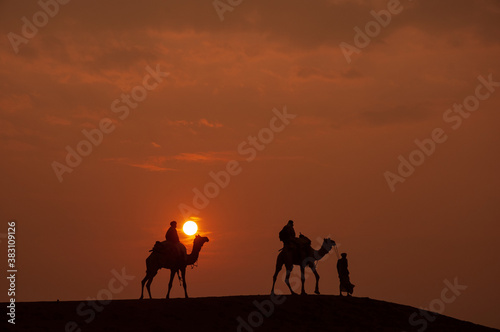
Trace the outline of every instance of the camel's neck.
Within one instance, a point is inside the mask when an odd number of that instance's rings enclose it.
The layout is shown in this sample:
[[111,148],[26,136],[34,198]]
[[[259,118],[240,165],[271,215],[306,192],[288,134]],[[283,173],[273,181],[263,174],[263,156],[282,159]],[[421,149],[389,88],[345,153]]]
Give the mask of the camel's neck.
[[322,246],[319,250],[315,250],[314,253],[314,258],[317,260],[319,260],[323,258],[329,251]]
[[188,256],[187,254],[187,265],[190,265],[195,264],[198,259],[200,250],[201,250],[201,246],[196,244],[194,244],[192,251]]

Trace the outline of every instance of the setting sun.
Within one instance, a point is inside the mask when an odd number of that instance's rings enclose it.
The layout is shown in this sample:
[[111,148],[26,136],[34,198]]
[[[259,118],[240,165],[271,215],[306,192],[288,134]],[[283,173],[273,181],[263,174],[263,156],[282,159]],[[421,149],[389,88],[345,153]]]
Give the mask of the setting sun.
[[198,228],[197,224],[193,221],[186,221],[188,222],[184,223],[183,228],[184,233],[188,235],[193,235],[197,232]]

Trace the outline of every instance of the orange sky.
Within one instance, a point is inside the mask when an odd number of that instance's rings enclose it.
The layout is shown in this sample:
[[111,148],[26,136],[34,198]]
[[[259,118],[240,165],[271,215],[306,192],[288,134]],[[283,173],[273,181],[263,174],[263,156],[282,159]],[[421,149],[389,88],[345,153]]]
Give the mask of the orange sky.
[[[3,36],[0,51],[0,120],[1,184],[0,233],[6,233],[8,219],[17,219],[18,301],[84,300],[106,287],[114,269],[137,276],[116,298],[138,298],[148,252],[156,240],[162,240],[170,220],[184,221],[179,204],[193,205],[193,188],[201,189],[232,160],[237,160],[240,172],[198,213],[200,233],[211,238],[201,252],[198,268],[188,271],[188,286],[191,297],[269,293],[279,243],[278,232],[288,219],[294,219],[296,231],[308,235],[319,248],[318,240],[330,235],[348,253],[352,280],[356,285],[355,295],[423,307],[442,295],[443,281],[456,279],[469,287],[445,308],[444,314],[499,328],[500,278],[498,234],[500,229],[498,133],[500,87],[495,88],[456,129],[442,117],[446,111],[475,93],[479,75],[500,83],[500,4],[492,0],[460,1],[401,1],[401,10],[348,64],[338,44],[354,44],[355,28],[374,20],[370,12],[387,9],[388,1],[370,0],[274,1],[246,1],[224,13],[222,22],[210,1],[72,1],[63,6],[26,42],[13,47],[8,33],[22,34],[24,16],[30,21],[41,8],[36,1],[0,1],[0,30]],[[442,128],[448,138],[392,192],[383,173],[398,173],[399,156],[407,157],[417,148],[414,141],[428,139],[435,128]],[[85,137],[82,131],[97,128],[104,118],[113,129],[71,173],[64,173],[60,182],[51,164],[55,161],[64,165],[68,146],[74,149]],[[270,125],[270,120],[285,109],[295,116],[250,162],[238,147]],[[337,295],[336,257],[331,255],[318,265],[321,292]],[[133,91],[148,93],[134,108],[121,101],[116,106],[128,107],[128,113],[111,108],[114,101]],[[165,296],[169,273],[162,269],[152,285],[153,297]],[[146,79],[151,89],[141,89],[145,78],[156,67],[166,74],[158,80]],[[183,296],[177,282],[171,296]],[[313,292],[313,279],[307,279],[306,291]],[[189,251],[192,240],[181,236]],[[276,287],[286,291],[281,278]],[[9,300],[3,291],[0,300]]]

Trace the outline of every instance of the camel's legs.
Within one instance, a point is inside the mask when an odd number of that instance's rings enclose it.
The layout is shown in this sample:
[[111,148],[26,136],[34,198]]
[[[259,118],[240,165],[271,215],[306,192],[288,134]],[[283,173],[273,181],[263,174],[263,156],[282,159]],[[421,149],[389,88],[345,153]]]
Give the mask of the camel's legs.
[[300,266],[301,276],[301,295],[306,295],[305,288],[305,266],[303,265]]
[[183,284],[183,286],[185,294],[185,298],[188,298],[187,290],[187,286],[185,277],[186,273],[186,269],[185,267],[181,269],[181,273]]
[[314,264],[310,264],[310,267],[314,274],[316,279],[315,294],[320,294],[319,289],[319,281],[320,277],[318,273]]
[[148,279],[148,274],[146,271],[146,276],[144,278],[141,282],[141,294],[140,299],[143,299],[143,294],[144,286],[146,282]]
[[146,286],[150,299],[152,298],[150,288],[150,286],[153,280],[157,273],[157,271],[152,272],[150,271],[146,271],[146,275],[142,281],[141,282],[141,295],[140,299],[143,299],[143,295],[144,285],[146,282]]
[[168,286],[168,291],[166,297],[168,300],[170,293],[173,283],[173,280],[175,276],[176,271],[172,269],[171,268],[170,273],[171,271],[170,278]]
[[275,274],[274,272],[273,278],[273,282],[271,294],[274,295],[274,289],[277,278],[278,275],[282,268],[283,264],[283,263],[279,261],[279,259],[278,258],[276,265]]
[[146,286],[150,299],[152,299],[152,297],[150,287],[153,280],[153,277],[152,277],[147,281]]
[[291,267],[286,267],[286,275],[285,282],[291,292],[292,295],[296,295],[296,294],[293,290],[290,285],[289,279],[291,272],[293,268],[293,266]]

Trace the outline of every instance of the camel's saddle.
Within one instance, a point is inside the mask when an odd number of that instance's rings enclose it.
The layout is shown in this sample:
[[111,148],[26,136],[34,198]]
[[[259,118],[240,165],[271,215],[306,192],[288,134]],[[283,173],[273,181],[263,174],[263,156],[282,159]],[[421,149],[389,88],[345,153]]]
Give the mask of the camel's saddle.
[[300,235],[300,236],[292,239],[285,245],[284,246],[280,251],[286,248],[290,249],[292,252],[296,253],[296,254],[301,252],[308,253],[311,248],[311,240],[307,237],[301,234]]
[[185,247],[182,243],[178,242],[179,243],[175,243],[168,241],[156,241],[155,245],[151,251],[156,252],[161,254],[167,258],[177,257],[179,262],[185,262],[187,258],[187,252]]
[[299,237],[296,237],[292,239],[289,243],[292,247],[306,248],[310,247],[312,242],[311,241],[310,239],[302,234],[300,234]]

